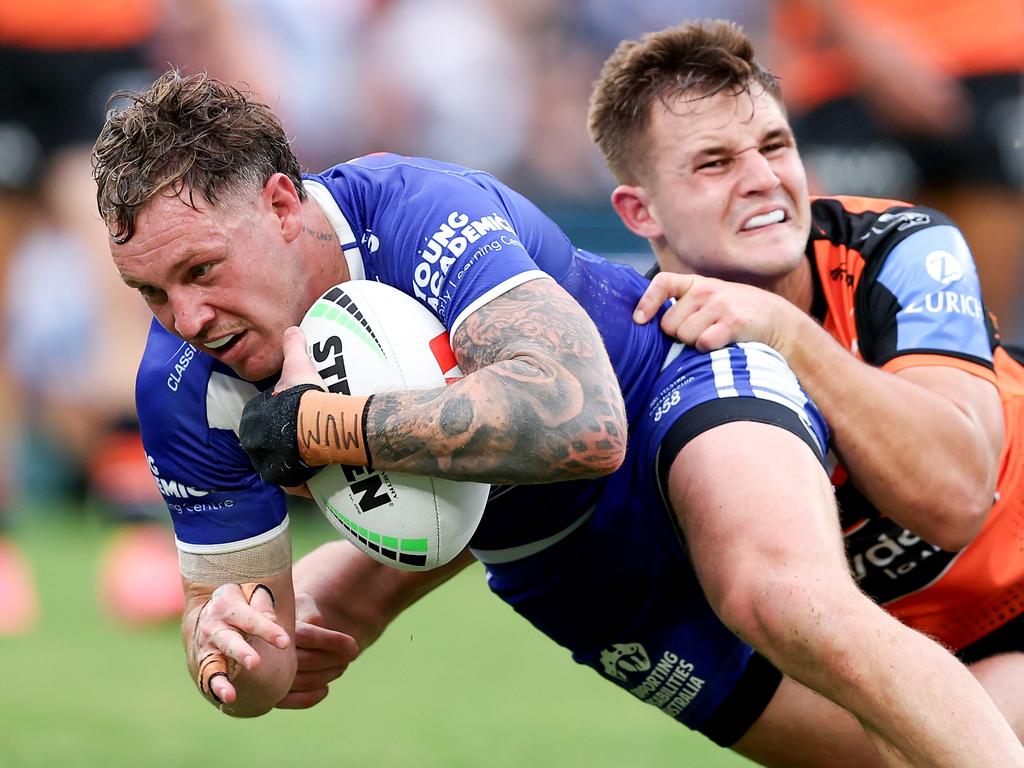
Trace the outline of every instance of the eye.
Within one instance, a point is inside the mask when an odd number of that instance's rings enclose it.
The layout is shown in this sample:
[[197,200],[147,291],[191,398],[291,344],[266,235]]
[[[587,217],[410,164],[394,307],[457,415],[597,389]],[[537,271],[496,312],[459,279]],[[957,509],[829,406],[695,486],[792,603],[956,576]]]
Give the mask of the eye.
[[777,141],[765,145],[761,149],[762,154],[772,154],[785,149],[789,146],[786,142],[781,141]]
[[191,279],[200,279],[207,276],[210,272],[212,270],[213,264],[209,262],[200,264],[191,267],[190,272]]
[[698,166],[696,170],[715,170],[725,168],[729,162],[728,158],[718,158],[703,163]]
[[166,299],[166,294],[162,290],[146,285],[142,285],[137,288],[144,300],[149,304],[156,304],[161,303]]

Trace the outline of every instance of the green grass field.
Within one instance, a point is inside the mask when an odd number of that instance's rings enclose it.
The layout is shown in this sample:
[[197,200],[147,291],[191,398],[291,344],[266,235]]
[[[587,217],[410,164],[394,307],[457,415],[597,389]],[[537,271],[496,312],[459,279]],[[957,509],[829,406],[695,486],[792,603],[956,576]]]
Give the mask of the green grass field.
[[[333,687],[329,698],[311,711],[277,711],[256,720],[238,721],[225,717],[199,699],[185,671],[179,634],[175,625],[131,631],[116,626],[99,612],[94,594],[98,555],[110,530],[79,513],[50,511],[22,515],[14,535],[32,557],[39,581],[43,613],[38,630],[25,638],[0,638],[0,766],[11,768],[70,766],[177,768],[184,766],[410,766],[427,767],[580,766],[691,766],[705,768],[749,766],[748,762],[677,725],[666,716],[571,662],[567,653],[543,637],[487,591],[479,565],[471,568],[409,611]],[[319,518],[303,514],[294,525],[297,553],[306,551],[334,532]]]

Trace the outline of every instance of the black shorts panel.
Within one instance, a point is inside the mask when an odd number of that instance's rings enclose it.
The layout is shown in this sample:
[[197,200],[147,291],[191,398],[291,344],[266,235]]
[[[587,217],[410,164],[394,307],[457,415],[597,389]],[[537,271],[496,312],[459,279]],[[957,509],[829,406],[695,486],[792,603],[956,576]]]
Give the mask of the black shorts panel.
[[762,714],[777,690],[782,680],[782,673],[773,666],[767,659],[755,652],[751,657],[743,674],[731,692],[718,709],[705,723],[701,730],[705,735],[717,744],[724,747],[730,747],[743,736]]

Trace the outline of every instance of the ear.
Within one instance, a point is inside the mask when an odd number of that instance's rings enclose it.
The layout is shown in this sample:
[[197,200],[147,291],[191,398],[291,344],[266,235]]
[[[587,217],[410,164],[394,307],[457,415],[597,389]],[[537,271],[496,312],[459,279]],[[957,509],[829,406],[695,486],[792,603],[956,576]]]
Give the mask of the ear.
[[302,203],[297,190],[291,179],[285,174],[279,172],[272,175],[263,188],[261,195],[261,201],[266,211],[275,216],[283,236],[287,242],[291,242],[301,234],[302,224]]
[[611,202],[613,207],[627,228],[635,234],[646,239],[652,239],[660,236],[664,232],[652,209],[649,193],[641,186],[620,185],[612,191]]

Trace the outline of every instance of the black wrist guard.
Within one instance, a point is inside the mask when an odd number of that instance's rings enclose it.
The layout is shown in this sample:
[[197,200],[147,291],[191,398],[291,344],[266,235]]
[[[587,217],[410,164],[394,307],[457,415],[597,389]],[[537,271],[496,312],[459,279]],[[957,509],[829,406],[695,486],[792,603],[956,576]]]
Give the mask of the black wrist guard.
[[239,433],[242,447],[247,453],[261,478],[267,482],[287,487],[300,486],[320,471],[322,467],[311,467],[301,459],[297,434],[297,419],[301,397],[307,391],[321,388],[312,384],[301,384],[274,395],[270,390],[261,393],[245,404],[241,420]]

